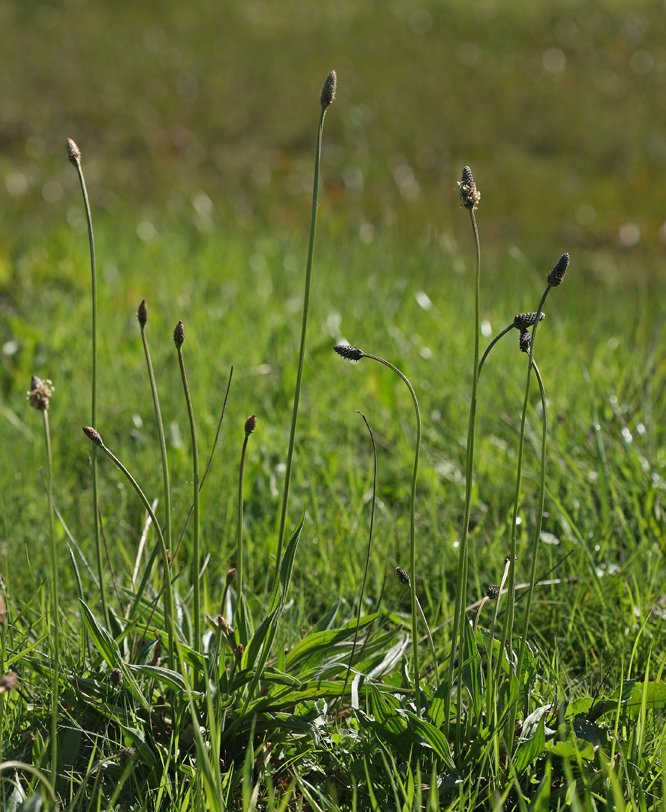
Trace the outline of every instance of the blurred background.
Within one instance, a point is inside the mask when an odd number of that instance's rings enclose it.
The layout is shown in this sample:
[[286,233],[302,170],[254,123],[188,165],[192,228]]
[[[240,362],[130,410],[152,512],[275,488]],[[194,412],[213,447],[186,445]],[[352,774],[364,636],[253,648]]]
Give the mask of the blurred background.
[[304,230],[310,205],[313,148],[320,86],[331,67],[339,74],[339,95],[326,120],[323,179],[329,228],[370,245],[386,232],[455,237],[456,182],[465,163],[471,165],[483,197],[480,211],[487,248],[512,241],[538,256],[556,241],[602,253],[606,276],[626,273],[660,273],[666,249],[666,7],[662,2],[558,0],[470,0],[466,3],[413,0],[340,0],[329,2],[247,0],[127,3],[75,0],[45,2],[0,2],[0,185],[1,189],[0,282],[12,277],[13,253],[21,239],[52,221],[65,220],[76,231],[84,229],[74,173],[65,160],[64,137],[71,136],[80,145],[93,204],[117,218],[133,217],[139,241],[150,242],[174,217],[199,229],[271,227]]

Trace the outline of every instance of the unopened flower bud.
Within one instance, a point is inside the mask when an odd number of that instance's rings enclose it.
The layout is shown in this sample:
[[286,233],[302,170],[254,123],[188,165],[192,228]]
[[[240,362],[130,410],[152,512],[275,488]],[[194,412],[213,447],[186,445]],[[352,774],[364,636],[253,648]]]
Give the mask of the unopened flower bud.
[[337,86],[337,76],[335,70],[332,70],[328,75],[323,86],[320,97],[321,106],[327,107],[331,104],[335,97]]
[[253,414],[246,419],[244,426],[245,432],[245,436],[249,438],[249,435],[255,431],[257,423],[257,417]]
[[146,300],[144,299],[140,304],[137,311],[137,318],[142,329],[144,328],[147,322],[148,318],[148,309]]
[[102,439],[100,435],[94,428],[90,427],[83,427],[83,431],[89,439],[99,447],[103,447],[104,445]]
[[69,161],[75,166],[80,165],[81,158],[81,154],[80,150],[75,142],[71,138],[67,138],[67,152]]
[[568,268],[570,259],[569,254],[564,252],[553,269],[549,274],[547,279],[548,283],[552,288],[558,286],[562,283]]
[[174,329],[173,334],[173,339],[178,349],[182,346],[185,338],[185,328],[183,322],[179,321]]

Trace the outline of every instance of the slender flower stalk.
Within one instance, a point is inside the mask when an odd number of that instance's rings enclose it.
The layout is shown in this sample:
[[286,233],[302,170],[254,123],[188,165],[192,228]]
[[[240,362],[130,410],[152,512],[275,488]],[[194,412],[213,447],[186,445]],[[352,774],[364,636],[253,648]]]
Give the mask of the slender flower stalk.
[[377,454],[376,445],[373,433],[365,416],[358,410],[355,411],[362,417],[371,439],[373,451],[373,485],[369,537],[364,574],[358,605],[356,626],[349,663],[346,674],[344,686],[341,694],[338,706],[338,714],[339,714],[345,694],[349,679],[353,663],[358,636],[364,595],[369,567],[373,537],[374,521],[376,502],[377,474]]
[[[334,350],[342,357],[353,362],[366,358],[374,360],[386,366],[395,372],[402,380],[408,388],[412,398],[416,415],[417,433],[411,492],[410,503],[410,572],[416,572],[415,514],[415,503],[421,440],[421,417],[418,401],[414,389],[405,375],[395,366],[381,357],[367,353],[359,348],[348,345],[335,345]],[[415,586],[410,590],[411,602],[414,678],[417,712],[420,713],[421,703],[420,690],[417,622],[418,618]]]
[[52,644],[53,642],[51,701],[52,705],[51,732],[51,779],[54,785],[57,778],[58,754],[58,737],[59,665],[60,637],[58,563],[55,534],[55,523],[52,484],[53,480],[52,465],[52,452],[48,410],[54,387],[49,380],[44,381],[33,375],[28,399],[31,406],[42,413],[43,419],[47,457],[47,495],[49,506],[49,519],[51,575]]
[[95,447],[100,447],[121,471],[130,483],[141,500],[157,532],[162,554],[165,580],[164,599],[164,611],[168,637],[168,660],[170,669],[174,669],[174,650],[173,627],[172,623],[173,591],[171,580],[169,555],[163,533],[151,504],[134,478],[128,470],[104,443],[99,433],[93,427],[83,427],[83,431],[92,442]]
[[193,557],[191,575],[193,583],[193,589],[194,605],[193,609],[194,619],[193,625],[194,643],[194,649],[200,654],[202,650],[201,632],[200,579],[199,571],[200,551],[200,509],[198,449],[196,428],[192,403],[185,368],[182,351],[182,347],[185,337],[185,328],[183,322],[179,321],[174,329],[173,336],[177,351],[190,424],[193,461],[193,500],[194,504],[193,525]]
[[[92,221],[89,200],[81,163],[81,153],[77,145],[72,139],[68,137],[67,144],[68,159],[76,169],[80,183],[86,215],[88,229],[92,285],[91,289],[92,305],[92,393],[91,426],[97,429],[97,363],[98,351],[97,304],[97,284],[96,259]],[[98,511],[99,497],[97,467],[97,448],[93,446],[92,453],[92,468],[95,534],[96,554],[100,595],[104,620],[107,630],[109,626],[109,616],[103,574],[103,566],[101,532]]]
[[[449,685],[452,687],[457,640],[463,641],[464,625],[467,621],[465,611],[469,548],[468,539],[473,479],[478,380],[479,372],[480,295],[480,249],[478,229],[474,212],[480,199],[480,195],[473,178],[471,169],[467,166],[463,168],[462,179],[459,183],[459,196],[462,204],[469,212],[475,244],[476,256],[474,351],[472,390],[469,417],[466,460],[466,482],[464,516],[461,534],[456,593],[454,619],[448,670]],[[458,686],[456,739],[460,753],[461,739],[463,657],[458,656]],[[450,707],[452,690],[448,690],[445,702],[445,724],[447,734],[450,721]]]
[[[569,253],[564,253],[548,276],[548,283],[537,309],[529,346],[529,356],[525,394],[522,413],[518,451],[516,481],[511,526],[510,559],[513,563],[509,570],[508,587],[510,598],[507,603],[507,609],[504,620],[502,632],[500,658],[505,651],[511,663],[512,639],[514,615],[514,606],[515,566],[517,543],[517,522],[521,482],[526,416],[529,400],[534,354],[535,339],[543,306],[551,288],[559,286],[563,280],[569,264]],[[497,680],[500,680],[501,658],[496,667]]]
[[168,551],[172,550],[171,531],[171,500],[168,463],[165,436],[159,401],[154,373],[145,330],[148,318],[148,308],[145,298],[139,306],[137,313],[148,371],[155,410],[160,445],[162,466],[165,510],[165,538]]
[[257,423],[256,415],[251,415],[246,420],[244,426],[245,435],[242,448],[239,477],[238,511],[237,544],[236,579],[238,604],[240,605],[243,592],[243,505],[244,475],[246,451],[250,435],[255,431]]
[[[439,672],[436,652],[430,628],[420,602],[416,595],[416,604],[423,623],[426,630],[426,636],[428,640],[433,661],[436,689],[439,688]],[[403,569],[397,566],[396,571],[399,580],[402,584],[407,585],[411,588],[411,579],[409,574]]]
[[285,532],[292,465],[304,362],[312,272],[312,267],[316,232],[322,135],[325,115],[328,108],[335,98],[337,79],[335,71],[331,71],[325,80],[320,97],[321,109],[316,146],[311,221],[306,271],[303,312],[299,358],[286,467],[279,529],[274,582],[276,583],[279,575]]

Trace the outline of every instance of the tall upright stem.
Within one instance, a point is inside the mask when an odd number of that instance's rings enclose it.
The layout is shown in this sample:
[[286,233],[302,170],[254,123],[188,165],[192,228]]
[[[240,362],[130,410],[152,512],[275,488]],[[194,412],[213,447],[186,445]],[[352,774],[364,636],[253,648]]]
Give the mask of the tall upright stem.
[[509,572],[507,609],[504,620],[501,641],[500,654],[496,668],[496,678],[499,682],[501,670],[501,659],[505,652],[505,650],[510,663],[512,658],[510,653],[513,629],[514,607],[515,570],[517,541],[517,522],[519,505],[525,432],[526,415],[529,402],[530,388],[536,334],[539,323],[540,314],[551,286],[549,284],[545,291],[539,304],[531,338],[524,400],[521,421],[517,463],[517,470],[513,509],[511,523],[510,567]]
[[[92,284],[91,290],[92,300],[92,396],[91,427],[97,429],[97,360],[98,356],[97,297],[97,280],[95,247],[90,205],[79,153],[77,157],[71,161],[77,170],[84,202],[88,229]],[[92,466],[95,538],[99,587],[105,626],[109,629],[109,617],[103,573],[103,566],[101,532],[98,512],[99,498],[97,466],[97,449],[93,445],[92,454]]]
[[328,105],[322,104],[318,130],[315,160],[312,207],[310,232],[306,273],[302,325],[298,366],[286,467],[279,529],[274,582],[278,579],[284,541],[290,485],[293,455],[305,353],[312,272],[312,264],[314,251],[316,230],[319,186],[319,177],[323,124]]
[[417,432],[410,501],[410,567],[412,580],[410,592],[411,602],[412,638],[415,694],[417,713],[420,714],[421,705],[419,667],[418,642],[418,621],[416,589],[415,510],[416,491],[421,441],[421,416],[418,401],[414,389],[405,375],[395,366],[381,357],[363,352],[363,356],[377,361],[392,369],[401,378],[408,388],[412,398],[416,416]]
[[51,779],[55,787],[57,776],[58,754],[57,732],[58,728],[59,667],[60,636],[58,564],[55,535],[55,525],[52,488],[52,453],[48,412],[45,408],[42,412],[43,416],[47,457],[47,467],[48,473],[47,488],[49,507],[50,551],[51,563],[51,575],[52,587],[51,602],[53,621],[53,648],[52,671],[53,678],[52,689],[51,764]]
[[238,511],[237,543],[236,579],[237,599],[238,604],[240,607],[243,591],[243,576],[244,572],[243,561],[243,517],[244,485],[244,476],[246,453],[249,438],[256,428],[257,420],[256,415],[250,415],[245,422],[245,435],[242,449],[239,476]]
[[141,334],[150,381],[151,390],[153,398],[159,437],[162,465],[164,498],[165,506],[165,522],[164,524],[167,549],[173,552],[171,542],[171,506],[169,474],[167,454],[165,436],[158,395],[154,373],[145,330],[145,322],[141,327]]
[[[456,646],[458,638],[462,643],[464,631],[468,565],[468,537],[473,479],[478,380],[479,374],[480,293],[480,247],[478,229],[473,207],[469,211],[474,238],[476,254],[475,315],[474,352],[472,390],[469,417],[466,462],[466,483],[463,525],[461,535],[453,630],[448,670],[449,688],[445,702],[445,724],[448,730]],[[463,656],[458,656],[458,667],[457,732],[456,735],[459,746],[462,708],[462,686]]]
[[177,346],[178,357],[186,400],[191,432],[193,463],[193,500],[194,504],[193,525],[193,558],[191,574],[193,585],[194,606],[193,608],[194,618],[193,626],[194,642],[193,648],[200,653],[202,649],[200,617],[201,612],[200,601],[200,581],[199,572],[200,550],[200,510],[198,449],[196,428],[192,403],[188,385],[181,346]]

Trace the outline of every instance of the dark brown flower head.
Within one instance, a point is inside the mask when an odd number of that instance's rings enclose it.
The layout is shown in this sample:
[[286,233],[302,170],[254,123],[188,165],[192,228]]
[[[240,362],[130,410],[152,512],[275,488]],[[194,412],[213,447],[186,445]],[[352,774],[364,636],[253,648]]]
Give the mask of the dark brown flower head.
[[237,659],[241,661],[244,651],[244,647],[242,643],[237,645],[234,649],[234,653]]
[[462,205],[468,209],[476,209],[480,200],[481,195],[477,188],[470,168],[465,165],[462,175],[462,180],[458,182],[459,188],[459,197]]
[[405,585],[410,585],[410,575],[403,569],[397,566],[396,571],[397,575],[400,582]]
[[328,75],[323,86],[320,97],[321,106],[328,107],[335,98],[337,86],[337,76],[335,70],[332,70]]
[[226,575],[226,584],[229,585],[233,582],[234,582],[236,578],[237,572],[236,568],[233,568],[229,569]]
[[18,678],[16,674],[11,671],[0,678],[0,693],[2,693],[16,689],[18,684]]
[[119,755],[122,758],[128,760],[134,760],[137,756],[137,748],[133,747],[126,747],[121,749]]
[[500,587],[496,585],[492,585],[487,588],[486,593],[487,597],[492,600],[497,599],[500,593]]
[[547,279],[549,286],[554,287],[558,286],[562,283],[568,268],[570,259],[569,254],[564,252],[553,269],[549,274]]
[[75,166],[79,165],[81,161],[81,152],[76,143],[69,137],[67,140],[67,152],[69,161]]
[[253,414],[246,419],[244,427],[245,431],[245,436],[249,438],[249,435],[255,431],[257,423],[257,417]]
[[[526,312],[517,314],[514,317],[513,326],[522,332],[535,324],[537,312]],[[542,321],[545,317],[545,313],[541,312],[539,315],[539,321]]]
[[115,687],[121,684],[123,679],[123,675],[120,668],[114,668],[110,673],[109,678],[111,682]]
[[181,347],[184,341],[186,332],[183,322],[179,321],[174,329],[173,334],[173,339],[178,349]]
[[83,431],[89,439],[99,447],[104,447],[102,439],[100,435],[94,428],[90,427],[83,427]]
[[519,347],[521,351],[525,353],[529,353],[530,349],[531,340],[531,336],[530,332],[526,330],[522,330],[520,333],[519,342]]
[[335,352],[342,357],[352,362],[356,362],[364,356],[364,352],[360,348],[345,344],[339,344],[334,347]]
[[148,309],[146,300],[144,299],[140,304],[137,311],[137,318],[142,329],[144,328],[147,322],[148,318]]
[[49,380],[44,381],[37,376],[32,376],[31,383],[31,388],[27,395],[30,406],[37,410],[42,411],[48,410],[50,402],[54,389],[52,382]]

